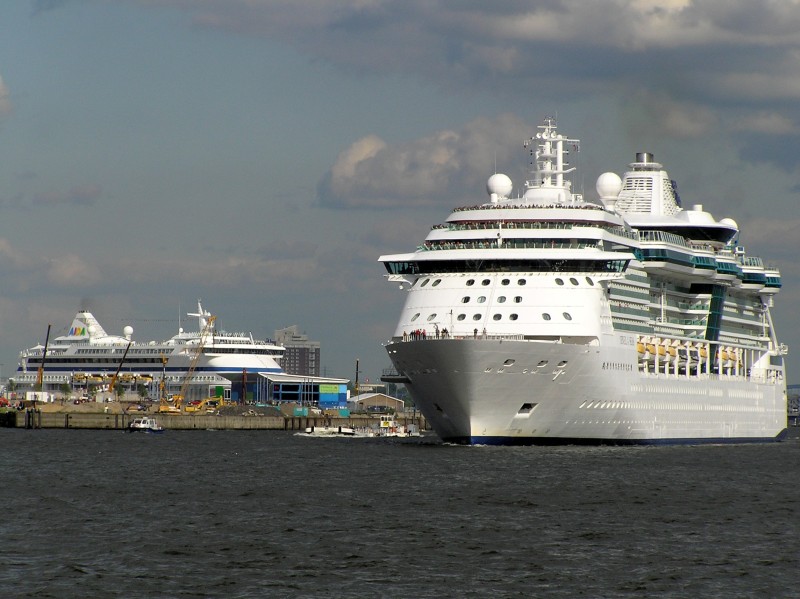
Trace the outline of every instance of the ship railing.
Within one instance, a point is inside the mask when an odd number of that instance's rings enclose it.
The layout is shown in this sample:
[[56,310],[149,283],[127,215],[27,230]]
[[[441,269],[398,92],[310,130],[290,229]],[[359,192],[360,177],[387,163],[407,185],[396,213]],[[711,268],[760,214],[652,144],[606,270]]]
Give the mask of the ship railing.
[[393,336],[390,340],[391,343],[418,341],[422,340],[427,341],[435,341],[456,339],[457,340],[499,340],[522,341],[526,340],[526,336],[522,334],[491,334],[479,331],[477,332],[460,333],[455,334],[450,332],[443,328],[439,333],[426,331],[423,335],[421,330],[400,336]]

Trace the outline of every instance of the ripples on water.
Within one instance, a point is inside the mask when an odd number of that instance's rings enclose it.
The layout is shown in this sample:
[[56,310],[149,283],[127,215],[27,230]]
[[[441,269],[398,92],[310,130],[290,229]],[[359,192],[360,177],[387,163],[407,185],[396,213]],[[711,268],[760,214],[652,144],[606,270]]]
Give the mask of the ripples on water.
[[798,515],[800,444],[796,429],[784,444],[668,447],[551,447],[505,448],[445,446],[428,437],[420,440],[304,438],[281,432],[169,431],[160,437],[109,431],[0,430],[0,449],[4,458],[0,494],[5,513],[0,528],[0,596],[5,597],[611,597],[800,597]]

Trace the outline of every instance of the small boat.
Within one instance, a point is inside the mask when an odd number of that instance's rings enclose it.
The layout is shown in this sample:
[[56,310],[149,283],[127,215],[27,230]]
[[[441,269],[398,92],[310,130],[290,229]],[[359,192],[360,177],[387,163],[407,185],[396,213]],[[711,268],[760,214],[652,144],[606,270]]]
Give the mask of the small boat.
[[303,433],[296,434],[304,436],[325,437],[367,437],[372,436],[371,431],[367,431],[347,426],[313,426],[306,427]]
[[164,430],[162,426],[157,422],[157,420],[151,417],[140,417],[132,420],[130,423],[128,428],[129,432],[162,433]]

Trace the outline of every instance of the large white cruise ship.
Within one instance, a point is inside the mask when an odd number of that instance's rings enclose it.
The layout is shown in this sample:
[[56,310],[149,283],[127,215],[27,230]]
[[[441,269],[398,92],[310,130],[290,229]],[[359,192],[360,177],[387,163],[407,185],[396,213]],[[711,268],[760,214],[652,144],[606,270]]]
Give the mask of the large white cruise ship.
[[198,303],[198,311],[187,315],[197,319],[199,330],[192,332],[181,330],[167,341],[132,342],[133,329],[129,326],[124,327],[121,335],[108,334],[91,312],[84,310],[78,312],[66,334],[21,352],[17,371],[13,379],[17,393],[36,388],[42,364],[42,391],[60,393],[67,387],[74,391],[107,386],[114,375],[118,374],[117,381],[130,391],[144,384],[152,397],[156,395],[154,381],[158,384],[165,378],[166,391],[177,391],[187,383],[186,400],[206,398],[213,387],[231,388],[231,383],[251,383],[262,374],[283,373],[279,363],[285,348],[270,341],[254,339],[250,333],[232,333],[215,329],[215,318]]
[[559,134],[553,119],[547,119],[525,146],[531,154],[531,173],[522,192],[512,197],[512,180],[498,173],[488,179],[489,202],[455,209],[444,224],[434,226],[422,245],[411,253],[380,256],[390,280],[408,294],[387,352],[396,371],[382,380],[404,383],[414,401],[443,441],[475,444],[736,442],[778,440],[786,433],[787,397],[783,359],[788,349],[776,339],[770,311],[781,285],[779,272],[737,244],[738,226],[730,217],[717,220],[700,205],[682,209],[676,185],[650,153],[639,153],[623,177],[607,172],[596,181],[600,203],[589,202],[572,190],[567,153],[579,150],[579,141]]

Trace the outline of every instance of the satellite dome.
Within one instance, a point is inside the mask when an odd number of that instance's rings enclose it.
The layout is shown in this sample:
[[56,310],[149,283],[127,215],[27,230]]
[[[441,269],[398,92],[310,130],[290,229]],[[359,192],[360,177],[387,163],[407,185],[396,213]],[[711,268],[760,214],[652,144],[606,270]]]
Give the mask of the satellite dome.
[[502,198],[508,198],[513,188],[513,184],[511,180],[507,175],[500,173],[496,173],[489,178],[486,185],[487,191],[490,195],[496,194],[497,197]]
[[596,183],[596,189],[601,199],[602,198],[617,197],[622,189],[622,180],[616,173],[610,172],[606,172],[599,176]]
[[95,325],[89,325],[88,330],[90,336],[94,334],[96,332],[96,328]]
[[123,332],[124,336],[129,337],[133,334],[133,328],[130,326],[126,326],[123,328]]
[[721,219],[719,222],[722,224],[724,224],[729,227],[737,230],[738,232],[739,228],[738,225],[734,219],[728,217]]

